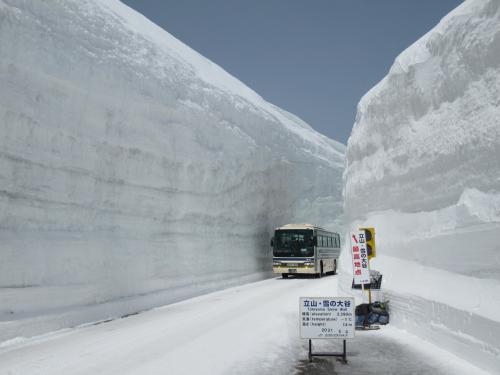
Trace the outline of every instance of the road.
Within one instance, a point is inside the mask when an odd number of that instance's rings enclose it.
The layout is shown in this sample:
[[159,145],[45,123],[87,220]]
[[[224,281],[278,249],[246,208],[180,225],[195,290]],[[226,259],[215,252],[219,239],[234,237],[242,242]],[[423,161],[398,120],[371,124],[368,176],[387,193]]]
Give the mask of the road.
[[[0,348],[0,374],[49,374],[53,375],[104,374],[167,374],[171,375],[194,374],[428,374],[470,374],[471,368],[456,358],[389,326],[377,331],[356,333],[356,338],[348,342],[348,365],[343,365],[332,359],[315,359],[312,364],[307,362],[307,340],[298,339],[298,300],[300,296],[337,296],[337,276],[329,276],[321,279],[303,278],[271,279],[225,290],[148,311],[125,318],[64,330],[32,339],[15,341]],[[338,350],[340,343],[333,340],[319,340],[315,345],[322,350]]]

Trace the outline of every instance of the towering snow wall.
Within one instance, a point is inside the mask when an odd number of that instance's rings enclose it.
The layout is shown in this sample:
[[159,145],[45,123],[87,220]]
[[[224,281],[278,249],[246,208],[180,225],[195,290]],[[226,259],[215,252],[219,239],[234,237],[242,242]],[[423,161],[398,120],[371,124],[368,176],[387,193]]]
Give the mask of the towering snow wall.
[[[347,164],[344,176],[345,209],[352,227],[375,226],[377,235],[378,254],[371,267],[384,273],[383,289],[390,301],[392,323],[431,340],[488,370],[500,373],[500,187],[500,2],[495,0],[472,0],[464,3],[442,20],[436,27],[397,57],[388,75],[360,100],[356,120],[346,153]],[[343,251],[343,264],[346,271],[343,286],[350,286],[349,251]]]
[[229,74],[116,0],[66,0],[62,1],[0,0],[0,340],[132,312],[247,279],[257,273],[270,270],[269,238],[273,228],[286,222],[313,222],[321,224],[340,215],[344,146],[319,134],[301,120],[267,102]]

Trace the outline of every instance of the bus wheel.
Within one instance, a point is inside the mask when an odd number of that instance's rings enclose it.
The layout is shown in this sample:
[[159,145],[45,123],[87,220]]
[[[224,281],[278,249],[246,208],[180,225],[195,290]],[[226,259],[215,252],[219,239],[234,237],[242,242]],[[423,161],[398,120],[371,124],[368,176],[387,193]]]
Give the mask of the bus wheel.
[[336,275],[337,271],[337,260],[334,260],[334,267],[332,273],[334,275]]
[[282,273],[282,277],[283,279],[287,279],[289,275],[286,273]]

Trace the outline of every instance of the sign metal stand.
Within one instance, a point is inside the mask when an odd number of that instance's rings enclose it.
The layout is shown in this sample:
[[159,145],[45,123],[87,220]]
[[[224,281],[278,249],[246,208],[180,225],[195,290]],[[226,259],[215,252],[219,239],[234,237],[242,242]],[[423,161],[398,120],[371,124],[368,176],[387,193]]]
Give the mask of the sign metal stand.
[[[350,339],[354,338],[355,333],[355,301],[353,297],[302,297],[299,299],[300,329],[300,337],[308,340],[308,358],[310,363],[314,357],[321,357],[325,356],[340,357],[343,364],[347,364],[346,339]],[[343,351],[338,353],[332,352],[313,352],[312,343],[312,339],[330,339],[343,340]]]
[[309,362],[312,362],[312,357],[317,356],[315,357],[326,356],[340,357],[342,358],[342,362],[343,364],[347,364],[347,363],[346,340],[344,338],[343,343],[343,352],[341,353],[331,353],[321,352],[313,353],[312,350],[312,339],[309,339]]

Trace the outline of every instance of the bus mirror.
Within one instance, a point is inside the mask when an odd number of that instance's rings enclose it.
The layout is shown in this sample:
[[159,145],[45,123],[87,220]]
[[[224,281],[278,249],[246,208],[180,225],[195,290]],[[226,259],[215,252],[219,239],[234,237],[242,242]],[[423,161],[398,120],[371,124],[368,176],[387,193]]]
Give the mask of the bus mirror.
[[272,237],[270,241],[270,246],[273,247],[274,245],[274,237]]
[[311,237],[310,240],[311,245],[316,246],[317,246],[317,238],[315,237]]

